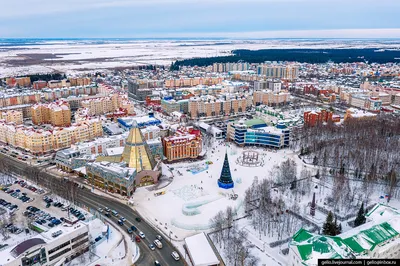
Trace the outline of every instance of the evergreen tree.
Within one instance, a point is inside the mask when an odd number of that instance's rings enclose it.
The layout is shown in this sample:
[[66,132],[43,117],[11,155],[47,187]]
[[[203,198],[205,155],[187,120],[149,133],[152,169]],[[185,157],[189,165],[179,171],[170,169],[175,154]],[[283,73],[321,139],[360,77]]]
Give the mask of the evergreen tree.
[[364,207],[363,203],[362,203],[359,210],[356,218],[354,222],[354,226],[356,227],[365,223],[366,221],[364,209]]
[[322,233],[325,235],[331,235],[329,236],[335,235],[336,231],[336,229],[334,225],[333,216],[332,212],[330,211],[329,210],[325,223],[323,225],[322,229],[323,229]]

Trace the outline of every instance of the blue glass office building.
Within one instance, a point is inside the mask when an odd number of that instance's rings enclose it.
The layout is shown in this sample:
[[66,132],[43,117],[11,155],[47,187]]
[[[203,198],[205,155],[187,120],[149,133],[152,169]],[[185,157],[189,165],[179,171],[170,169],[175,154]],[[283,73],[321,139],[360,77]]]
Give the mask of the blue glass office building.
[[240,146],[246,146],[250,145],[261,146],[269,148],[281,149],[289,146],[290,130],[285,124],[279,123],[276,127],[272,126],[268,126],[263,120],[257,119],[250,120],[244,120],[232,122],[228,124],[227,134],[228,140],[232,141]]

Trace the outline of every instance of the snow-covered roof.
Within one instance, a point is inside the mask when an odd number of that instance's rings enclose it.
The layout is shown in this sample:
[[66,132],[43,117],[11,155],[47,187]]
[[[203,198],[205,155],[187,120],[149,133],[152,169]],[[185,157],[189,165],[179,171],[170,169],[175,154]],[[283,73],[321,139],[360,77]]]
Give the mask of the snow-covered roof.
[[220,262],[213,250],[204,232],[199,234],[185,238],[185,244],[190,256],[192,262],[194,266],[201,266],[216,265],[220,263]]

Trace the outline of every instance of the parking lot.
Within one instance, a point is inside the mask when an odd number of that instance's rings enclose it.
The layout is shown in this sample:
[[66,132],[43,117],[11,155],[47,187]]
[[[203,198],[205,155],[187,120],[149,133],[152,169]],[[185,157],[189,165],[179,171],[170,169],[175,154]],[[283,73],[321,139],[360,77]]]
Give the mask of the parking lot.
[[27,228],[30,223],[39,231],[45,231],[64,222],[71,223],[79,219],[81,220],[85,220],[91,215],[84,211],[73,206],[70,206],[69,202],[57,196],[50,195],[43,190],[22,180],[16,180],[12,179],[12,184],[1,185],[0,194],[0,208],[4,209],[12,216],[10,220],[17,228]]

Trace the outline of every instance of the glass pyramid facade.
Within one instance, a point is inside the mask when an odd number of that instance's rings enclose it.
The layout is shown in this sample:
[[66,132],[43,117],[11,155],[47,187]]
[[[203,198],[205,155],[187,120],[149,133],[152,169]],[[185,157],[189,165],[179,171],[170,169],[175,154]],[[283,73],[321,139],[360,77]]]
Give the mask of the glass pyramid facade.
[[156,163],[144,138],[141,132],[136,123],[131,127],[129,135],[126,141],[123,153],[121,157],[121,161],[125,161],[130,168],[135,168],[138,173],[144,170],[153,170],[156,164]]

